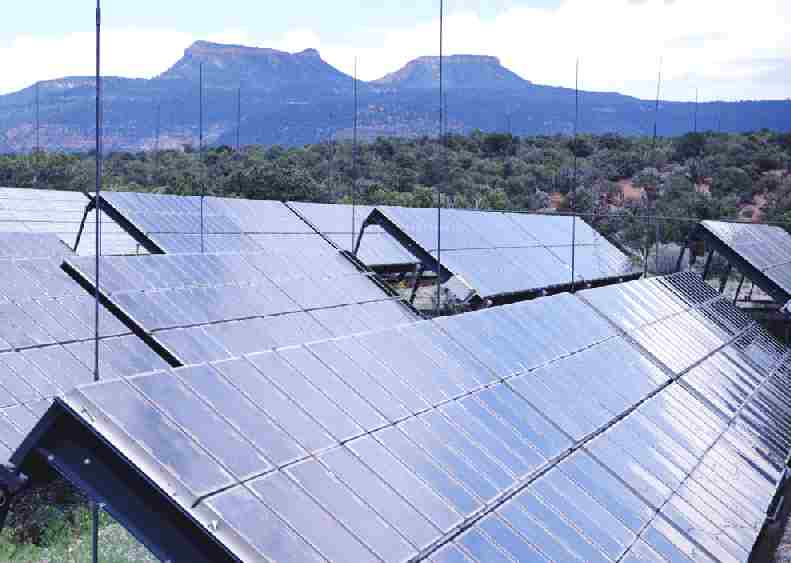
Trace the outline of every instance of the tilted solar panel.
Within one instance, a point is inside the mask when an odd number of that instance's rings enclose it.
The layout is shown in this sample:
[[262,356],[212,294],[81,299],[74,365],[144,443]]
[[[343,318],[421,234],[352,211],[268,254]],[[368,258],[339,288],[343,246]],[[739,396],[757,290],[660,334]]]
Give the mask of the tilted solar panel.
[[[355,206],[340,204],[328,204],[289,202],[288,206],[294,210],[341,249],[352,251],[363,222],[375,207],[364,205]],[[416,258],[402,247],[390,236],[380,229],[373,227],[367,230],[357,256],[365,264],[372,267],[391,266],[406,266],[416,264]]]
[[[377,207],[367,223],[380,225],[413,251],[424,256],[424,261],[433,262],[441,256],[436,247],[440,246],[442,264],[466,290],[483,298],[560,289],[571,285],[636,277],[635,269],[630,259],[581,219],[572,217],[448,209],[442,209],[439,233],[437,210],[390,207]],[[457,295],[464,300],[467,295]]]
[[[91,212],[85,217],[85,210],[90,201],[83,192],[25,188],[0,188],[0,232],[7,233],[48,234],[55,236],[71,249],[75,248],[83,217],[85,222],[77,251],[79,255],[95,255],[95,235],[96,213]],[[103,213],[102,232],[102,254],[127,255],[147,253],[118,225]]]
[[[303,248],[296,252],[279,252],[235,254],[205,254],[102,258],[102,290],[109,300],[142,330],[150,334],[185,365],[231,358],[239,355],[329,338],[335,336],[413,321],[417,318],[408,308],[388,294],[369,276],[360,272],[336,250],[324,242],[321,248]],[[68,264],[75,274],[90,285],[94,283],[94,261],[89,259],[71,259]]]
[[282,202],[213,197],[185,196],[129,192],[106,192],[102,196],[107,205],[121,214],[137,229],[166,253],[229,252],[259,252],[263,250],[283,250],[292,247],[296,236],[297,245],[311,244],[311,239],[315,239],[318,245],[322,237]]
[[711,221],[703,221],[700,225],[701,232],[706,233],[708,239],[716,242],[714,250],[720,252],[765,291],[783,304],[791,298],[791,235],[781,227],[768,225]]
[[[30,259],[0,260],[0,392],[0,457],[6,460],[44,413],[55,396],[65,394],[77,386],[93,381],[94,299],[67,276],[60,268],[61,258]],[[100,322],[100,348],[103,376],[109,379],[167,367],[167,363],[106,310],[102,307]],[[17,246],[18,251],[42,243],[40,236],[25,234]],[[41,249],[45,251],[50,247],[42,244]],[[54,242],[65,249],[58,239]]]
[[[549,298],[270,351],[203,365],[80,387],[55,406],[110,442],[125,461],[144,471],[161,493],[190,516],[191,534],[206,534],[224,547],[230,559],[301,561],[510,561],[514,560],[595,561],[744,561],[749,556],[782,479],[791,442],[790,358],[788,352],[693,275],[679,275]],[[170,539],[140,534],[159,555],[175,557]],[[46,444],[67,470],[67,451],[55,441]]]

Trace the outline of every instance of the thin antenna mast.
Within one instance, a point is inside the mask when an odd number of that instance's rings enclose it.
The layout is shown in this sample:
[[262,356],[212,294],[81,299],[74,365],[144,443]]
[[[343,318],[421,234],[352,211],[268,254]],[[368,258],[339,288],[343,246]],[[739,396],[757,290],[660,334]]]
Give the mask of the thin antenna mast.
[[237,119],[236,142],[236,148],[237,154],[240,150],[241,144],[240,145],[241,123],[241,85],[238,90],[237,97]]
[[201,166],[201,185],[200,208],[200,231],[201,253],[205,253],[204,228],[204,204],[206,183],[204,165],[204,150],[203,127],[203,119],[204,115],[203,104],[203,62],[199,67],[199,110],[200,114],[199,119],[199,158]]
[[576,224],[576,198],[578,170],[578,145],[579,111],[579,74],[580,62],[578,57],[576,61],[575,78],[575,110],[573,164],[573,177],[571,209],[572,213],[572,256],[571,279],[571,290],[573,291],[575,282]]
[[[656,92],[654,122],[652,144],[652,156],[655,156],[657,137],[658,139],[658,117],[659,113],[662,79],[662,71],[663,61],[660,57]],[[649,237],[651,217],[651,199],[648,191],[645,192],[646,214],[646,219],[647,223],[646,228],[644,266],[643,276],[647,278],[648,270],[648,261],[650,241]],[[658,273],[659,247],[659,224],[657,221],[656,226],[656,268]]]
[[353,87],[354,105],[353,130],[353,175],[351,189],[352,211],[352,249],[356,248],[356,195],[358,171],[358,76],[358,60],[355,56],[354,67]]
[[327,177],[327,185],[328,191],[331,195],[333,192],[333,159],[334,155],[333,138],[332,124],[334,120],[334,116],[331,111],[329,114],[329,128],[327,141],[328,145]]
[[36,152],[38,153],[40,150],[40,83],[37,82],[35,91],[36,99]]
[[[439,119],[440,153],[444,147],[445,135],[444,131],[445,127],[444,122],[444,77],[443,73],[444,37],[444,0],[440,0],[440,21],[439,44],[439,100],[440,106]],[[437,218],[437,270],[436,274],[437,278],[436,283],[436,313],[439,314],[441,307],[441,273],[442,269],[441,238],[441,222],[442,218],[441,205],[441,182],[438,181],[436,190]]]
[[40,149],[40,82],[37,82],[35,88],[36,108],[35,112],[36,126],[36,133],[35,156],[36,170],[34,184],[38,186],[39,173],[40,159],[39,161]]
[[155,142],[154,156],[155,158],[155,182],[159,183],[160,173],[160,145],[161,123],[161,102],[157,104],[156,119]]
[[[96,161],[95,180],[96,184],[95,201],[96,224],[95,233],[95,270],[94,351],[94,381],[100,381],[100,348],[99,344],[100,324],[100,293],[101,217],[102,201],[101,197],[102,181],[102,160],[103,156],[102,137],[102,112],[101,51],[101,2],[97,0],[96,7],[96,105],[95,109],[96,117],[96,132],[95,143]],[[92,512],[92,563],[98,563],[99,511],[99,506],[94,500],[91,504]]]
[[658,135],[658,118],[660,106],[660,100],[662,80],[662,71],[663,61],[660,57],[656,94],[655,109],[654,120],[652,144],[652,153],[655,149]]
[[694,132],[697,133],[698,131],[698,119],[699,97],[699,91],[697,87],[696,89],[695,101],[694,112]]

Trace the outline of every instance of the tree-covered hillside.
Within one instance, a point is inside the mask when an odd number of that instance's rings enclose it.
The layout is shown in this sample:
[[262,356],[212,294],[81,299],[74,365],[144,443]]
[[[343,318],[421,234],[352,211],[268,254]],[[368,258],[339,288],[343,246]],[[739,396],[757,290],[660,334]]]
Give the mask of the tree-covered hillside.
[[[763,131],[744,135],[708,133],[656,140],[609,135],[580,137],[577,141],[563,136],[516,137],[506,134],[449,135],[446,149],[434,138],[403,139],[381,138],[359,146],[356,170],[354,164],[352,143],[344,141],[293,148],[250,146],[238,152],[226,146],[207,149],[202,158],[196,150],[109,154],[106,159],[105,187],[114,190],[154,191],[181,194],[206,194],[251,198],[337,202],[349,202],[354,189],[359,203],[416,206],[434,206],[438,187],[445,207],[567,211],[573,206],[570,194],[577,185],[576,211],[597,214],[598,227],[612,234],[628,229],[624,217],[645,215],[647,206],[653,215],[692,218],[744,218],[791,221],[791,135]],[[80,190],[93,190],[94,159],[91,154],[43,153],[0,157],[0,186],[33,186]],[[668,221],[661,239],[679,241],[688,229]]]

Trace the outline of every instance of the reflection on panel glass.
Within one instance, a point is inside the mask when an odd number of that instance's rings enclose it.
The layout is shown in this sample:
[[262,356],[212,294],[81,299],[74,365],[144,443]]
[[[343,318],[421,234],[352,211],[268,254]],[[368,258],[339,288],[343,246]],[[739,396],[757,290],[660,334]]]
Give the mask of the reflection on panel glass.
[[[165,492],[176,481],[194,497],[195,507],[208,508],[253,551],[269,558],[346,561],[663,561],[746,561],[783,477],[785,456],[791,448],[791,365],[789,354],[757,326],[741,320],[729,303],[702,289],[700,279],[683,275],[505,306],[450,318],[402,324],[336,337],[308,312],[299,311],[302,321],[274,332],[267,316],[255,331],[241,330],[243,319],[232,330],[195,327],[223,347],[237,341],[238,350],[248,350],[257,337],[276,349],[196,366],[84,386],[65,399],[77,417],[86,403],[101,413],[113,435],[128,436],[151,471],[146,475]],[[14,385],[12,362],[0,374],[1,400],[9,407],[0,419],[0,443],[6,445],[28,430],[47,402],[39,387],[73,385],[91,374],[66,361],[57,379],[47,377],[58,357],[29,358],[43,376]],[[315,342],[293,343],[289,333],[317,335]],[[340,314],[333,326],[352,323]]]

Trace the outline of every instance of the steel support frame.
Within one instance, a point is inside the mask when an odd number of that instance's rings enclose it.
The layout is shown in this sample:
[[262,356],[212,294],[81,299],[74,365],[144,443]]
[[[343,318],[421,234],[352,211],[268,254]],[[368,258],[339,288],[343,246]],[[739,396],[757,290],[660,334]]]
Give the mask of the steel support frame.
[[[715,253],[720,255],[733,267],[734,267],[751,281],[753,285],[758,287],[768,295],[776,302],[782,304],[788,302],[791,296],[762,272],[741,256],[731,248],[703,227],[700,225],[693,236],[694,240],[704,240],[711,251],[707,265],[710,264],[711,256]],[[708,272],[708,266],[705,271]]]
[[174,503],[113,447],[86,425],[61,401],[57,399],[11,459],[19,468],[19,475],[36,476],[36,481],[46,481],[60,475],[76,486],[125,528],[162,561],[216,562],[237,560],[190,516]]
[[379,210],[375,209],[371,213],[364,221],[357,236],[352,254],[357,257],[365,231],[369,226],[376,225],[383,229],[401,245],[415,256],[423,267],[424,271],[432,271],[436,272],[440,279],[440,283],[445,283],[455,275],[438,261],[431,253],[416,242]]

